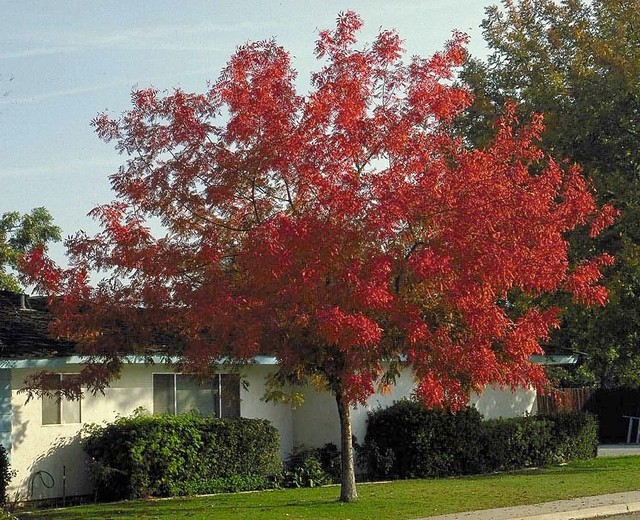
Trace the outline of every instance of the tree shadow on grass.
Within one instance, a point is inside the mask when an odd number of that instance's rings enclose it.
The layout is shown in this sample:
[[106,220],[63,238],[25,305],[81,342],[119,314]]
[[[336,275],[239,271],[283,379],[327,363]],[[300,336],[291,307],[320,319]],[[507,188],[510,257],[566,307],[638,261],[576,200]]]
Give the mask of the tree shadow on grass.
[[252,513],[259,512],[272,513],[286,507],[287,511],[330,507],[339,504],[336,497],[327,498],[291,500],[284,497],[281,502],[271,503],[257,503],[245,504],[238,500],[241,494],[231,493],[205,497],[152,498],[74,507],[61,510],[51,510],[44,512],[24,513],[18,516],[24,519],[46,518],[56,520],[70,520],[81,519],[85,520],[119,518],[187,518],[193,515],[206,515],[217,518],[225,518],[227,513],[232,512],[236,514],[246,510],[252,518]]

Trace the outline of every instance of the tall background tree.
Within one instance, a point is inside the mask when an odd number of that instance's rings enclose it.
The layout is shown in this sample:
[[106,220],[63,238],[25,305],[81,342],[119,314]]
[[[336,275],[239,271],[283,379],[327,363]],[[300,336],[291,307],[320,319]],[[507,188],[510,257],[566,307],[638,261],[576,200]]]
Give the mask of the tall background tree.
[[[600,267],[613,261],[607,254],[570,260],[564,234],[578,226],[588,226],[595,237],[613,218],[611,207],[599,208],[579,172],[548,160],[536,145],[542,127],[535,117],[529,125],[518,125],[512,106],[499,122],[497,135],[482,150],[468,146],[452,132],[452,120],[471,102],[468,92],[452,85],[454,70],[463,62],[465,37],[457,34],[441,54],[404,62],[400,38],[394,31],[382,31],[370,46],[357,47],[358,16],[351,12],[339,16],[335,30],[320,31],[315,52],[320,64],[308,96],[297,95],[288,53],[271,40],[241,46],[207,92],[195,95],[178,90],[163,97],[151,88],[132,92],[133,107],[116,120],[101,114],[95,121],[97,133],[129,158],[111,180],[117,201],[92,211],[103,231],[92,237],[81,233],[67,241],[71,268],[61,270],[39,251],[29,256],[27,266],[42,290],[51,294],[57,332],[76,341],[81,354],[95,357],[78,378],[94,390],[104,387],[121,366],[123,356],[146,349],[161,340],[170,353],[181,357],[183,370],[207,375],[225,358],[248,364],[258,355],[275,355],[280,367],[270,380],[274,388],[313,384],[333,394],[340,417],[342,462],[341,501],[356,499],[349,409],[374,393],[377,384],[392,384],[402,366],[414,371],[417,396],[429,406],[458,408],[490,382],[510,387],[545,384],[542,370],[528,360],[558,321],[557,310],[543,302],[543,294],[564,290],[584,304],[604,304],[607,291],[599,285]],[[43,389],[46,378],[35,374],[29,382],[33,390]],[[148,222],[160,220],[164,232],[153,235]],[[514,295],[528,295],[528,305],[513,306]],[[98,270],[103,278],[92,285],[89,274]],[[80,390],[72,383],[62,391],[72,395]]]
[[616,265],[607,272],[605,283],[610,291],[610,303],[605,307],[587,309],[563,303],[568,308],[562,328],[554,334],[548,348],[582,353],[580,366],[570,373],[555,372],[564,385],[640,385],[640,2],[636,0],[564,0],[522,0],[488,8],[482,26],[490,54],[485,61],[469,59],[461,76],[475,94],[475,101],[460,123],[465,138],[479,146],[493,135],[492,121],[499,115],[507,98],[517,101],[519,114],[525,118],[534,113],[544,113],[543,149],[558,160],[579,164],[596,189],[599,202],[613,205],[622,212],[615,225],[593,242],[580,232],[571,234],[572,244],[581,255],[595,250],[616,255]]
[[46,251],[50,242],[59,242],[61,238],[61,231],[59,227],[54,225],[52,216],[45,207],[33,208],[30,213],[24,214],[17,212],[4,212],[0,218],[0,289],[14,291],[24,290],[19,280],[19,266],[21,257],[36,248]]

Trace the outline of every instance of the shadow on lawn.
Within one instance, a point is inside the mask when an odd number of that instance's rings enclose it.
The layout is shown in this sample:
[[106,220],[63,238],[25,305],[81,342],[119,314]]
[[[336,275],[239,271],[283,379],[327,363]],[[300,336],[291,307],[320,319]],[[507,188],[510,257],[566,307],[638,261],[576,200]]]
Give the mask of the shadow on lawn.
[[180,498],[172,499],[154,499],[115,503],[105,503],[89,506],[82,506],[60,510],[39,511],[18,513],[18,518],[24,520],[43,518],[54,520],[83,520],[120,518],[125,515],[137,518],[157,518],[156,514],[166,518],[179,517],[192,514],[205,513],[223,518],[226,511],[272,511],[281,508],[313,508],[330,506],[338,503],[337,499],[325,499],[290,501],[273,504],[240,504],[236,501],[232,502],[225,497],[218,503],[210,499],[213,497],[197,497],[185,498],[183,502]]

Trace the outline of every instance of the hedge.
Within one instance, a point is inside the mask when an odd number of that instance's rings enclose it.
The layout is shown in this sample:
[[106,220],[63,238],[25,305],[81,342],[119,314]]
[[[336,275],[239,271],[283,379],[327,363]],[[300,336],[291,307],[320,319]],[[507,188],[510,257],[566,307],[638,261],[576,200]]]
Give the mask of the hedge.
[[509,470],[563,463],[573,460],[586,460],[597,456],[598,434],[598,426],[596,418],[591,414],[580,412],[567,412],[555,414],[486,421],[482,441],[486,447],[484,450],[485,472]]
[[261,489],[271,487],[275,475],[280,475],[279,433],[267,420],[237,418],[231,419],[216,419],[187,414],[178,416],[160,415],[155,416],[141,415],[128,418],[121,418],[106,426],[91,426],[87,431],[88,435],[83,441],[83,447],[88,456],[98,498],[104,500],[115,500],[153,496],[172,496]]
[[364,445],[359,448],[359,454],[370,479],[438,477],[484,473],[566,462],[570,460],[593,458],[597,450],[597,423],[594,417],[586,413],[560,414],[552,416],[534,416],[484,421],[480,413],[472,407],[453,414],[440,410],[426,410],[423,405],[404,399],[385,409],[370,413]]

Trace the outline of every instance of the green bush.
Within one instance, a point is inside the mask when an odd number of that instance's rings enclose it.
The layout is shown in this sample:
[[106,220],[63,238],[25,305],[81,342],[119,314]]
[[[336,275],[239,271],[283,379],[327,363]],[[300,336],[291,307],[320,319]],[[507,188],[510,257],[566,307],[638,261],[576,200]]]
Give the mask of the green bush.
[[582,412],[580,413],[561,413],[545,417],[552,421],[554,426],[552,442],[554,443],[554,450],[560,462],[565,462],[571,460],[587,460],[597,456],[597,450],[599,434],[599,426],[597,418],[591,413]]
[[591,414],[579,412],[505,419],[486,420],[483,436],[485,465],[485,471],[500,471],[562,463],[574,460],[585,460],[596,456],[598,440],[597,421]]
[[544,458],[551,453],[547,449],[551,435],[551,422],[535,416],[528,417],[490,420],[484,425],[481,438],[485,445],[482,458],[483,472],[505,471],[542,465],[552,462]]
[[340,481],[340,470],[341,458],[340,453],[334,443],[328,443],[320,448],[299,448],[294,451],[287,460],[285,464],[285,469],[282,482],[284,487],[314,487],[332,483],[336,483]]
[[550,416],[534,416],[484,421],[480,413],[472,407],[453,414],[439,410],[427,410],[419,403],[405,400],[397,402],[390,407],[370,413],[364,445],[359,448],[359,455],[371,479],[434,477],[484,473],[566,462],[570,460],[593,458],[597,449],[597,423],[593,416],[583,413],[567,413]]
[[14,472],[10,469],[10,465],[8,456],[7,452],[4,447],[0,446],[0,506],[4,506],[7,501],[7,492],[6,492],[9,482],[14,475]]
[[363,459],[370,478],[408,478],[445,476],[455,474],[468,474],[478,472],[476,465],[478,459],[480,447],[476,441],[477,435],[482,428],[482,416],[475,408],[468,408],[453,415],[447,412],[436,410],[427,411],[422,404],[407,400],[402,400],[387,408],[370,413],[364,445],[358,449],[359,457]]
[[91,426],[82,444],[90,460],[90,469],[95,481],[98,499],[113,500],[151,496],[170,496],[263,489],[272,486],[275,476],[280,474],[279,437],[277,430],[266,420],[250,419],[214,419],[188,414],[179,416],[159,415],[155,416],[139,415],[128,418],[121,418],[106,426]]

